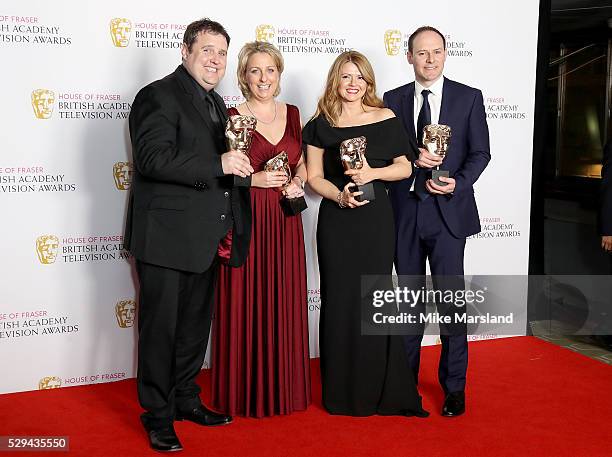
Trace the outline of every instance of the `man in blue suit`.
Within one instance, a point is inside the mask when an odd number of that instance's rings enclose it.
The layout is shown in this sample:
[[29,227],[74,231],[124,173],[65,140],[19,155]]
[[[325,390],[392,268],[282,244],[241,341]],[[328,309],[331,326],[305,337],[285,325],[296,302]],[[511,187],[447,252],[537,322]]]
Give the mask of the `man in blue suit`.
[[[488,164],[490,158],[488,129],[481,91],[447,79],[442,75],[446,58],[446,41],[442,33],[432,27],[420,27],[409,37],[407,58],[414,70],[416,81],[384,93],[384,102],[403,122],[405,128],[419,144],[419,156],[413,163],[414,171],[410,178],[394,183],[389,192],[394,211],[396,227],[396,272],[401,275],[425,275],[427,259],[433,276],[464,275],[464,250],[467,237],[480,232],[481,228],[474,195],[473,185]],[[466,331],[441,334],[442,349],[439,367],[439,381],[446,395],[441,415],[451,417],[461,415],[465,410],[465,388],[468,356]],[[447,155],[444,159],[423,149],[422,128],[429,124],[443,124],[451,127],[451,137]],[[408,361],[418,381],[422,328],[419,334],[405,336],[405,344]],[[438,185],[431,178],[431,169],[437,166],[449,172],[449,178],[439,178],[445,185]]]

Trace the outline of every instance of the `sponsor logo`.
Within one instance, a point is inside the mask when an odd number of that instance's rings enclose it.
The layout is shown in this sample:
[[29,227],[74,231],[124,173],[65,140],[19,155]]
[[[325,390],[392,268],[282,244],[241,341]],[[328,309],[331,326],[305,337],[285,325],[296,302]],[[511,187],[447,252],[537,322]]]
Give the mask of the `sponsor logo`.
[[521,236],[521,231],[517,224],[504,221],[501,217],[480,217],[481,227],[481,232],[471,236],[467,239],[478,239],[493,238],[497,239],[502,238],[515,238]]
[[505,97],[497,96],[487,96],[485,100],[485,108],[487,120],[523,120],[527,118],[526,112],[522,111],[520,105],[511,103],[508,102]]
[[115,313],[118,324],[120,328],[128,328],[133,327],[136,315],[136,304],[134,300],[121,300],[116,303],[115,308]]
[[38,45],[47,46],[68,45],[72,45],[72,38],[62,33],[61,26],[54,24],[43,23],[40,18],[35,16],[5,15],[0,15],[0,43],[8,44],[27,45]]
[[256,40],[265,42],[272,43],[276,33],[275,28],[271,25],[265,24],[261,24],[256,27],[255,35],[256,33]]
[[312,54],[339,54],[353,49],[346,38],[335,36],[328,30],[322,30],[306,28],[298,28],[291,26],[275,26],[268,24],[261,24],[255,27],[255,38],[259,41],[265,41],[274,44],[283,53]]
[[115,47],[127,47],[129,44],[131,35],[132,27],[132,23],[129,19],[125,18],[114,18],[110,20],[109,26],[111,38],[113,43]]
[[70,183],[65,174],[55,174],[49,173],[43,166],[19,166],[15,167],[5,166],[0,168],[0,193],[35,193],[58,192],[71,192],[76,191],[76,184]]
[[398,29],[388,29],[384,32],[383,41],[386,55],[391,56],[406,55],[408,51],[408,41],[409,35],[404,33]]
[[116,188],[123,191],[129,190],[132,180],[133,168],[132,163],[128,162],[116,162],[113,166],[113,176]]
[[56,262],[59,246],[59,240],[57,236],[53,235],[41,235],[36,240],[36,252],[39,260],[41,264],[52,264]]
[[450,35],[445,35],[446,40],[447,56],[452,58],[453,57],[458,57],[469,58],[473,57],[473,52],[468,42],[458,39],[457,39]]
[[186,25],[180,24],[165,23],[155,22],[151,23],[138,21],[133,21],[127,18],[117,18],[110,19],[109,27],[111,40],[114,46],[120,48],[131,47],[133,42],[137,48],[163,49],[176,49],[180,48],[183,40],[183,35]]
[[70,322],[68,316],[64,316],[54,317],[50,316],[46,310],[39,310],[37,311],[20,311],[0,314],[0,339],[14,339],[50,335],[56,335],[70,333],[74,333],[79,331],[79,324]]
[[388,56],[395,56],[399,54],[402,49],[402,32],[398,30],[387,30],[384,34],[384,38],[385,50]]
[[123,235],[79,236],[70,236],[58,237],[54,235],[44,235],[36,238],[36,250],[40,263],[45,264],[61,263],[97,262],[127,260],[132,256],[123,248]]
[[102,373],[98,373],[87,375],[70,376],[64,377],[63,382],[63,386],[74,385],[93,384],[98,383],[111,382],[121,380],[126,378],[126,372],[104,372]]
[[37,89],[31,92],[31,102],[34,112],[36,119],[48,119],[52,117],[55,101],[55,94],[53,91],[46,89]]
[[59,388],[62,386],[62,382],[60,378],[56,376],[47,376],[40,379],[38,384],[38,388],[39,390],[43,390]]
[[79,92],[60,91],[56,92],[46,89],[37,89],[31,92],[31,102],[35,117],[39,119],[50,119],[56,110],[58,118],[63,119],[111,120],[115,119],[124,120],[128,118],[131,107],[131,103],[123,101],[121,95],[109,93]]

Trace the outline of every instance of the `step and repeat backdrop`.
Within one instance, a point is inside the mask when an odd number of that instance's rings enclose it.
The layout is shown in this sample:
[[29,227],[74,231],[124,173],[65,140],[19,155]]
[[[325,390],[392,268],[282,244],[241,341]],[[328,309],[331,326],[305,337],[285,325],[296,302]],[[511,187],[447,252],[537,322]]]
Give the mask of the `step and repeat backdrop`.
[[[492,162],[475,186],[484,231],[468,240],[466,251],[466,274],[526,275],[527,271],[538,2],[528,0],[500,3],[481,0],[432,0],[421,13],[416,2],[388,0],[375,4],[344,4],[318,0],[290,6],[286,1],[271,0],[263,6],[244,1],[208,3],[184,0],[178,8],[142,0],[98,2],[11,0],[0,6],[0,60],[2,67],[0,126],[0,205],[3,242],[0,281],[0,393],[62,387],[134,378],[138,299],[132,261],[123,246],[123,227],[132,169],[127,121],[135,94],[144,85],[173,71],[180,62],[180,46],[186,25],[197,18],[210,17],[224,24],[232,37],[226,75],[218,90],[229,107],[243,102],[235,77],[237,54],[243,43],[257,39],[274,43],[284,55],[286,65],[279,99],[299,106],[304,123],[313,114],[329,67],[336,56],[347,49],[360,50],[373,62],[380,94],[414,79],[405,57],[409,33],[421,25],[434,25],[446,35],[448,48],[445,76],[482,89],[491,135]],[[318,357],[319,285],[315,237],[319,199],[309,192],[309,209],[303,214],[308,266],[308,302],[311,356]],[[436,344],[438,338],[427,335],[424,344]],[[481,335],[476,338],[493,338],[499,335]]]

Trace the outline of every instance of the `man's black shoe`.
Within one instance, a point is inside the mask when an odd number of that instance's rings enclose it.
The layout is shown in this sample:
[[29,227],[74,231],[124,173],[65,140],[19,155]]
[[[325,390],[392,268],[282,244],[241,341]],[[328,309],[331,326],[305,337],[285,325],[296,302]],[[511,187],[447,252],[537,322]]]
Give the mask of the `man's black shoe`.
[[465,411],[465,395],[463,391],[460,392],[447,393],[444,403],[442,411],[442,416],[451,417],[462,415]]
[[187,420],[205,426],[210,426],[225,425],[232,422],[232,416],[221,414],[207,409],[205,406],[201,405],[197,407],[185,412],[178,411],[176,415],[176,420],[178,421]]
[[166,427],[153,429],[147,429],[147,431],[151,448],[156,451],[165,452],[181,451],[183,448],[172,425]]

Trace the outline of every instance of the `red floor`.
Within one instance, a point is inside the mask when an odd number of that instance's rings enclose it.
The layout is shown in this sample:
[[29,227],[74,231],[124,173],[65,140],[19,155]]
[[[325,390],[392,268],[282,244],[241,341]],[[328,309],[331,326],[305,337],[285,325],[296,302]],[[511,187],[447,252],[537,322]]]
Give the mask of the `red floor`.
[[[378,455],[401,456],[415,455],[484,456],[524,455],[535,456],[611,456],[612,449],[612,367],[531,337],[524,337],[471,343],[466,415],[452,419],[440,417],[439,412],[443,398],[436,380],[436,369],[439,347],[424,348],[420,389],[424,399],[424,407],[433,413],[427,419],[392,417],[351,418],[328,415],[321,407],[318,361],[313,359],[313,384],[314,404],[305,412],[267,419],[236,419],[229,427],[205,428],[186,422],[176,424],[176,430],[186,450],[178,455],[217,456],[369,456]],[[134,379],[115,383],[4,395],[0,395],[0,435],[69,435],[71,455],[98,456],[109,455],[114,457],[152,455],[139,422]],[[208,387],[208,373],[202,373],[201,382]]]

